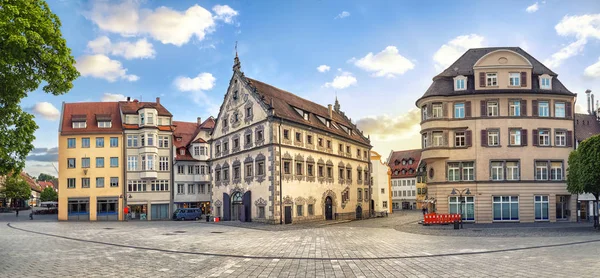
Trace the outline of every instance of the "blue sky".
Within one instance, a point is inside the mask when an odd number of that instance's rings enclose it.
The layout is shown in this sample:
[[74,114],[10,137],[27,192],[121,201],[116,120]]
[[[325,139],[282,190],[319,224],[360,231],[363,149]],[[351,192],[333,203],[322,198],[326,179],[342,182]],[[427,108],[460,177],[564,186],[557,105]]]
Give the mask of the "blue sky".
[[33,112],[40,127],[36,133],[35,154],[28,159],[26,170],[36,176],[40,171],[55,174],[50,162],[56,160],[55,148],[58,144],[58,112],[63,102],[114,100],[129,96],[149,102],[161,96],[161,103],[174,114],[174,120],[193,121],[198,117],[216,116],[231,75],[236,40],[243,71],[248,76],[284,89],[323,105],[332,104],[337,94],[343,111],[371,137],[374,149],[386,157],[390,150],[418,148],[418,116],[413,103],[427,90],[433,76],[450,64],[468,48],[490,46],[520,46],[559,74],[559,78],[570,90],[579,94],[579,103],[585,100],[583,91],[600,87],[600,3],[596,1],[333,1],[315,0],[293,1],[111,1],[48,0],[50,7],[61,18],[63,35],[77,60],[77,66],[82,75],[69,93],[58,97],[44,94],[41,90],[31,93],[22,103],[23,107]]

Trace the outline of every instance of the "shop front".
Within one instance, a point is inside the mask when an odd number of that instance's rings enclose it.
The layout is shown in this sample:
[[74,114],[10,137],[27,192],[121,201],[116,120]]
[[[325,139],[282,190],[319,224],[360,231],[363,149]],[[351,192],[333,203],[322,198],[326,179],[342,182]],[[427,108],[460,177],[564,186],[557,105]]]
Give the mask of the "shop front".
[[210,202],[206,201],[202,201],[204,202],[181,202],[175,203],[177,209],[182,208],[200,208],[203,215],[204,214],[210,214]]
[[147,220],[147,205],[145,204],[131,204],[133,205],[129,205],[130,209],[130,219],[133,220]]
[[118,215],[119,215],[119,197],[98,197],[97,202],[96,219],[99,221],[111,221],[109,220],[115,221],[119,219]]
[[89,198],[68,198],[68,221],[89,221],[90,217],[89,216]]

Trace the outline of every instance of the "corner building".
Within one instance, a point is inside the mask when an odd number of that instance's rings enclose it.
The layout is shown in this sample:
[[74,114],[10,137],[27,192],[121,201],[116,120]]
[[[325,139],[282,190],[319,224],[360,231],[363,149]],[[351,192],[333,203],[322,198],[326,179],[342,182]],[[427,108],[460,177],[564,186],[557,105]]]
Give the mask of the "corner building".
[[422,141],[421,165],[426,165],[427,184],[429,201],[433,201],[432,208],[439,213],[459,213],[462,207],[463,219],[480,223],[499,222],[575,221],[576,198],[567,192],[565,172],[569,153],[573,150],[573,104],[576,97],[557,78],[556,74],[519,47],[470,49],[448,68],[433,78],[433,83],[416,104],[422,111],[421,131]]
[[87,103],[63,103],[59,128],[59,149],[58,153],[59,165],[59,191],[58,206],[59,210],[58,219],[75,221],[116,220],[123,220],[123,185],[124,169],[122,163],[123,151],[122,134],[122,127],[118,103],[114,102],[89,102]]
[[213,187],[213,213],[224,220],[257,221],[276,224],[329,219],[354,219],[369,216],[370,184],[370,143],[342,112],[338,103],[327,108],[270,85],[246,77],[241,70],[239,59],[235,56],[233,74],[212,134],[211,147],[211,160]]

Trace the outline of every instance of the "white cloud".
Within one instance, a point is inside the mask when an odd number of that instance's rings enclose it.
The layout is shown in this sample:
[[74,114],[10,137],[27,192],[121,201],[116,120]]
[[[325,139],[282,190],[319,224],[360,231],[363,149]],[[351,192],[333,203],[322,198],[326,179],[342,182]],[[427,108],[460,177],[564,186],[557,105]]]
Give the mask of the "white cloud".
[[109,38],[105,36],[101,36],[92,41],[88,42],[87,46],[90,51],[95,54],[110,54],[116,56],[121,56],[128,60],[132,59],[141,58],[154,58],[155,52],[152,44],[148,42],[145,38],[141,39],[134,43],[128,42],[124,42],[112,43]]
[[561,36],[574,36],[577,40],[562,48],[557,52],[551,55],[552,56],[544,61],[544,65],[551,67],[558,67],[567,59],[578,54],[584,50],[589,38],[600,39],[600,14],[588,14],[590,15],[572,16],[565,16],[555,27],[556,32]]
[[343,89],[357,84],[357,79],[349,72],[342,72],[341,75],[336,76],[332,82],[328,82],[323,85],[327,88],[332,87],[338,89]]
[[600,78],[600,57],[597,62],[587,67],[584,71],[584,75],[588,77],[595,78]]
[[420,123],[421,117],[419,109],[414,108],[405,113],[394,116],[384,115],[386,114],[373,117],[367,117],[360,119],[356,122],[357,127],[365,133],[376,137],[382,140],[394,138],[405,135],[413,134],[413,132],[416,128],[417,134],[420,127]]
[[531,13],[532,13],[536,12],[539,8],[538,2],[537,2],[532,5],[531,5],[526,8],[526,12]]
[[329,71],[330,69],[330,67],[326,65],[320,65],[321,66],[317,67],[317,70],[322,73],[325,72]]
[[123,68],[121,63],[119,61],[113,60],[102,54],[97,54],[93,55],[81,56],[76,61],[76,67],[82,76],[90,76],[96,78],[106,79],[110,82],[114,82],[118,79],[124,79],[130,81],[136,81],[140,78],[135,75],[131,75],[127,74],[127,69]]
[[94,22],[101,30],[119,34],[122,36],[132,36],[147,35],[165,44],[172,44],[178,46],[188,43],[192,37],[196,37],[200,41],[204,39],[207,34],[215,31],[215,19],[222,20],[230,24],[237,12],[227,6],[215,6],[213,9],[217,15],[214,19],[210,11],[198,5],[191,6],[186,11],[178,11],[162,6],[154,10],[146,9],[140,9],[139,5],[139,1],[126,1],[120,4],[113,5],[111,2],[98,1],[94,3],[91,11],[87,14],[87,18]]
[[177,77],[173,82],[179,91],[184,92],[190,92],[190,96],[195,103],[199,104],[203,104],[209,106],[213,106],[212,102],[206,94],[205,91],[210,90],[215,86],[216,82],[216,78],[210,73],[204,72],[193,78],[182,76]]
[[360,68],[370,72],[374,72],[372,76],[383,77],[381,76],[390,77],[395,77],[395,75],[402,75],[407,71],[413,69],[415,65],[411,61],[400,55],[398,49],[394,46],[389,46],[375,55],[371,52],[361,59],[352,58],[350,61]]
[[468,35],[462,35],[455,38],[440,47],[433,56],[433,59],[435,63],[435,67],[438,72],[442,71],[448,67],[458,59],[466,51],[471,48],[478,48],[484,46],[484,37],[476,34],[472,34]]
[[350,16],[350,13],[346,11],[343,11],[343,12],[337,15],[334,19],[339,19],[344,18]]
[[37,102],[31,109],[32,112],[37,115],[41,116],[46,119],[51,120],[55,120],[59,118],[60,114],[59,110],[52,104],[48,102]]
[[104,93],[102,98],[101,101],[104,102],[109,102],[124,101],[128,98],[122,94],[116,94],[108,93]]
[[230,7],[227,5],[215,5],[212,9],[215,13],[215,19],[224,21],[224,22],[229,24],[234,23],[233,18],[238,15],[238,12],[234,10]]

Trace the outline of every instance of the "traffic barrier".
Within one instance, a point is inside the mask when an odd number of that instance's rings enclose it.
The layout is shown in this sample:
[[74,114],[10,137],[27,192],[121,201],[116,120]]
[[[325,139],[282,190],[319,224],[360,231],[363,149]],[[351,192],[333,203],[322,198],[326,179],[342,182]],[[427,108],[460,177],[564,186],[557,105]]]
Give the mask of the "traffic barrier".
[[456,221],[461,221],[461,215],[459,214],[444,214],[430,213],[424,215],[424,219],[423,223],[427,225],[434,224],[450,224],[455,222]]

